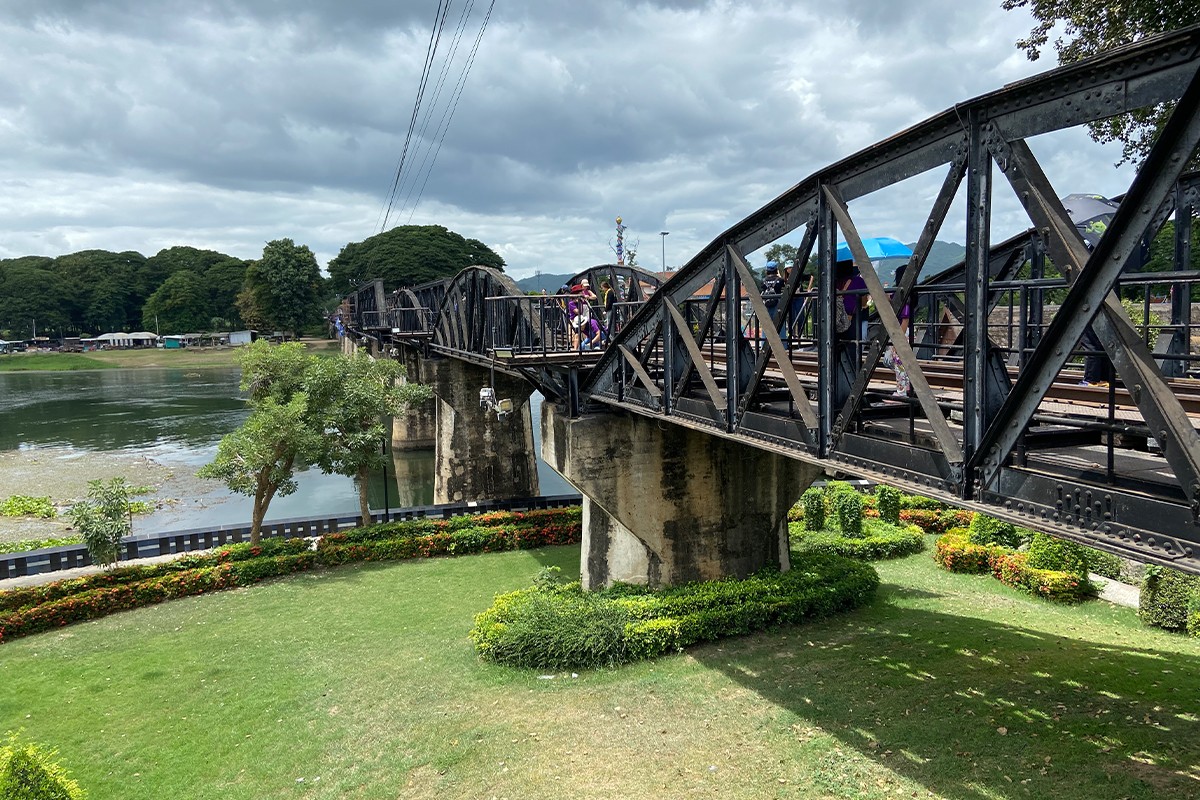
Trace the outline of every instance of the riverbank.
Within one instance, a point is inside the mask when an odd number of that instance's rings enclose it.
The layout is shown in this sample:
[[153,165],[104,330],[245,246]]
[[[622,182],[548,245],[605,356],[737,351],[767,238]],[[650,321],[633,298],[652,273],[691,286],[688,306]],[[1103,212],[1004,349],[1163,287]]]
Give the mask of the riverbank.
[[[123,476],[130,485],[152,487],[154,491],[138,498],[156,504],[169,504],[181,498],[195,497],[211,490],[211,484],[196,477],[194,469],[166,465],[142,454],[118,451],[106,452],[86,452],[64,447],[38,447],[40,448],[0,452],[0,499],[14,495],[49,496],[61,515],[52,520],[0,517],[0,542],[65,537],[74,533],[63,513],[72,503],[87,497],[88,481]],[[135,516],[134,529],[139,525]]]
[[[134,368],[176,368],[237,367],[237,347],[212,347],[206,348],[190,347],[182,349],[149,348],[128,350],[105,350],[85,353],[19,353],[0,356],[0,371],[72,371],[92,369]],[[315,354],[338,353],[338,341],[326,339],[303,339],[303,343]]]

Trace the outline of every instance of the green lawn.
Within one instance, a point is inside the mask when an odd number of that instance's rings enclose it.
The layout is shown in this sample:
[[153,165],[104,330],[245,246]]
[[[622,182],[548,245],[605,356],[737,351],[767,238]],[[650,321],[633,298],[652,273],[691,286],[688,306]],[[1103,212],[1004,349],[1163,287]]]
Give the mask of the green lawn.
[[939,572],[927,553],[876,565],[885,583],[876,604],[847,616],[697,648],[687,654],[606,672],[541,676],[480,663],[465,638],[473,617],[499,592],[528,584],[542,564],[577,569],[578,546],[546,550],[342,568],[125,613],[0,645],[0,728],[25,728],[27,737],[59,747],[62,761],[95,798],[646,798],[650,797],[791,798],[1192,798],[1200,791],[1200,641],[1142,628],[1133,611],[1097,602],[1079,607],[1052,606],[1020,595],[988,577]]
[[0,372],[11,371],[71,371],[114,368],[118,365],[77,353],[17,353],[0,356]]

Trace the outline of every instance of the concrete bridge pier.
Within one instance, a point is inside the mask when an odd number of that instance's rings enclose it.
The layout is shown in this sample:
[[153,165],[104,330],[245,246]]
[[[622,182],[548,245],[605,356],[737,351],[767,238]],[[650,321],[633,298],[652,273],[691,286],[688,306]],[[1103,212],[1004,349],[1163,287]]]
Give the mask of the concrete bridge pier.
[[[528,382],[455,359],[424,359],[421,364],[420,381],[431,386],[435,394],[436,416],[434,504],[441,503],[531,497],[539,494],[529,399],[534,389]],[[497,399],[510,399],[514,410],[504,419],[498,419],[497,413],[480,407],[480,388],[493,386]]]
[[[436,399],[420,406],[409,408],[403,416],[394,417],[392,425],[392,451],[397,452],[434,449],[436,439]],[[421,359],[413,349],[406,347],[401,347],[397,358],[406,368],[407,376],[400,381],[417,381],[420,375]]]
[[584,589],[600,589],[617,581],[662,586],[731,576],[744,577],[770,565],[790,568],[786,512],[822,472],[821,468],[676,425],[661,426],[657,421],[634,414],[610,414],[572,419],[550,402],[542,403],[542,458],[584,494],[581,573]]

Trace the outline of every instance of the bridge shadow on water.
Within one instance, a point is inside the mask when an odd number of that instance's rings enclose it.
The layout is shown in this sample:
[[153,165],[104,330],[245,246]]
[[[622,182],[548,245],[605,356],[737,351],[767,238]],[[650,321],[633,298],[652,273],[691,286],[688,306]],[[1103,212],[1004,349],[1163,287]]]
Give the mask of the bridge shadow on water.
[[1087,640],[1087,619],[1081,618],[1078,637],[1038,630],[1037,605],[1000,599],[1014,609],[1011,623],[920,608],[938,595],[885,583],[872,607],[815,623],[692,649],[690,655],[784,710],[799,756],[808,743],[834,738],[835,757],[824,757],[812,785],[836,796],[861,796],[858,792],[845,793],[849,784],[859,785],[862,796],[890,796],[905,788],[887,784],[887,771],[916,782],[937,795],[964,800],[993,800],[998,797],[1191,798],[1200,795],[1200,662],[1187,641],[1175,652]]

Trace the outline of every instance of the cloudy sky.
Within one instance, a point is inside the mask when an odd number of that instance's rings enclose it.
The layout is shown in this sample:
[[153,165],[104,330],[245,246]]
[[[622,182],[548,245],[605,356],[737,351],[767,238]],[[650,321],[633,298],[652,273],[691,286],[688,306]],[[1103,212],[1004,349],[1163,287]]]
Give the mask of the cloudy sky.
[[[323,266],[342,246],[398,224],[440,224],[490,245],[506,259],[511,274],[568,272],[612,260],[613,218],[622,214],[643,265],[678,265],[731,225],[814,171],[962,101],[1054,65],[1049,58],[1030,64],[1013,43],[1032,26],[1024,12],[1004,12],[998,0],[785,0],[770,2],[496,0],[480,38],[488,0],[454,0],[447,10],[397,192],[391,195],[439,7],[433,0],[2,0],[0,20],[0,257],[60,254],[93,248],[153,254],[166,246],[190,245],[254,259],[267,241],[287,236],[312,248]],[[1120,153],[1091,144],[1083,132],[1063,132],[1033,145],[1059,192],[1121,193],[1132,175],[1112,167]],[[913,241],[922,221],[915,203],[893,196],[862,205],[861,231]],[[993,223],[998,237],[1026,227],[1012,205]],[[933,196],[941,175],[912,184],[915,194]],[[939,238],[962,242],[961,214]]]

